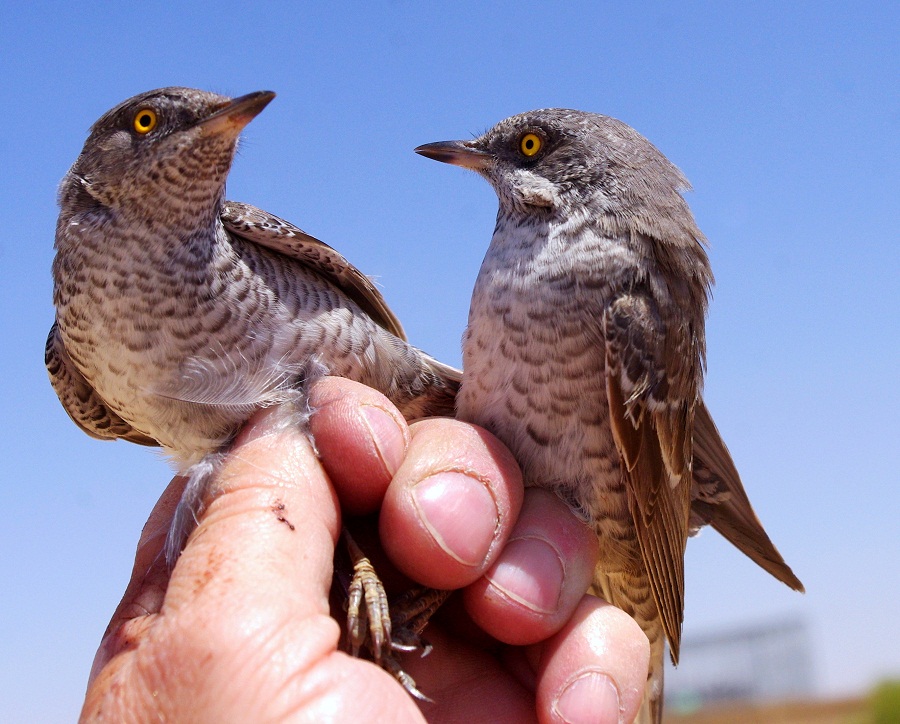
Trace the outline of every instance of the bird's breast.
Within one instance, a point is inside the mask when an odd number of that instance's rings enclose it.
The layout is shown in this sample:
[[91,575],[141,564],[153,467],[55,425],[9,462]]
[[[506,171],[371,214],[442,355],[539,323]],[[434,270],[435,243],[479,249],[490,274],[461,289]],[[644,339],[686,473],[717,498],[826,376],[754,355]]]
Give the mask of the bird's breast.
[[519,228],[512,239],[502,237],[495,235],[476,282],[463,349],[464,377],[458,403],[460,417],[488,428],[509,446],[522,467],[528,484],[555,488],[583,512],[592,507],[596,484],[605,485],[605,477],[618,479],[618,459],[609,427],[606,397],[604,347],[600,324],[603,310],[613,292],[609,280],[598,275],[607,252],[601,240],[567,240],[547,233],[541,238],[527,238],[527,232]]
[[58,245],[55,301],[60,334],[74,364],[108,405],[135,428],[157,439],[178,460],[191,460],[226,441],[236,424],[284,379],[279,366],[293,341],[291,306],[300,307],[299,301],[281,302],[262,274],[211,233],[204,239],[194,239],[194,244],[206,244],[209,254],[190,254],[190,245],[167,244],[138,226],[123,228],[108,224],[98,231],[85,222],[66,230],[68,243]]
[[206,240],[207,254],[191,254],[189,248],[168,250],[131,232],[114,234],[107,227],[103,236],[88,236],[79,244],[68,244],[57,260],[56,299],[59,331],[74,363],[104,401],[134,428],[157,439],[179,464],[188,464],[225,442],[254,409],[279,400],[302,379],[326,373],[353,378],[382,390],[400,404],[408,397],[421,364],[419,358],[376,324],[339,290],[306,265],[236,238],[213,236]]

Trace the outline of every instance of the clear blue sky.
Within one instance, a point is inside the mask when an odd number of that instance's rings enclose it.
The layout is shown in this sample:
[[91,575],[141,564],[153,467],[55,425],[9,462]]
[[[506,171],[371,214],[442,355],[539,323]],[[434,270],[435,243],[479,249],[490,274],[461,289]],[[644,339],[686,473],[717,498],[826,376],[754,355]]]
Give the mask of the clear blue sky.
[[688,198],[708,238],[717,284],[709,321],[707,398],[764,523],[810,593],[801,597],[772,580],[710,532],[689,543],[685,635],[792,615],[804,616],[812,630],[818,687],[824,695],[863,690],[881,676],[900,673],[900,564],[898,560],[900,309],[900,62],[900,10],[895,2],[623,3],[468,3],[259,3],[252,11],[228,0],[214,3],[65,3],[6,3],[0,14],[0,219],[2,397],[11,403],[0,450],[5,464],[0,523],[0,718],[11,723],[73,720],[97,642],[129,576],[133,549],[146,515],[171,474],[164,461],[144,447],[90,440],[68,420],[47,382],[41,352],[52,317],[50,273],[58,181],[74,160],[94,119],[127,96],[163,85],[187,85],[236,95],[259,89],[276,90],[277,99],[249,126],[229,184],[229,196],[284,216],[336,247],[379,282],[414,343],[456,364],[471,288],[492,229],[497,201],[483,180],[413,155],[416,144],[477,134],[505,116],[537,107],[563,106],[611,114],[638,128],[682,168],[695,186]]

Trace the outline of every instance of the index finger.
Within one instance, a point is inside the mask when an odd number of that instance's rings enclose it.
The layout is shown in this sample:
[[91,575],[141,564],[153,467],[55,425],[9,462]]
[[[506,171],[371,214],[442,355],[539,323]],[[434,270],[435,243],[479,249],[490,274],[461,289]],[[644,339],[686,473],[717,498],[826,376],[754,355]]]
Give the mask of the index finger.
[[289,421],[290,411],[276,408],[257,415],[239,436],[213,477],[214,493],[172,574],[165,605],[174,609],[187,605],[204,620],[209,620],[204,605],[216,606],[216,620],[226,627],[233,625],[229,618],[249,609],[265,611],[267,616],[299,616],[328,615],[327,596],[332,575],[332,561],[341,518],[336,496],[302,429]]
[[254,630],[277,631],[288,623],[313,623],[304,656],[317,657],[335,648],[340,630],[328,614],[328,591],[332,574],[332,558],[340,519],[336,499],[303,431],[290,419],[291,411],[275,408],[256,415],[241,433],[210,479],[206,507],[170,577],[161,549],[186,480],[177,476],[162,495],[143,530],[131,580],[95,656],[90,678],[92,684],[114,661],[118,670],[128,666],[135,652],[134,642],[144,638],[157,623],[180,621],[179,630],[208,641],[252,650]]

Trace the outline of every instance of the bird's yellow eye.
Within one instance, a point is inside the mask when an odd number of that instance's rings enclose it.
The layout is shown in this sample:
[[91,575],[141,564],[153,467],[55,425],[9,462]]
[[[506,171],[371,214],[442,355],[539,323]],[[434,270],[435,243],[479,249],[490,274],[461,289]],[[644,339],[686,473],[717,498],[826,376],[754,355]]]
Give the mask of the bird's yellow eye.
[[519,147],[522,154],[528,157],[532,157],[540,151],[542,144],[540,137],[533,133],[527,133],[520,139]]
[[150,109],[142,109],[135,114],[133,122],[133,126],[135,131],[140,134],[147,134],[156,127],[158,120],[156,113]]

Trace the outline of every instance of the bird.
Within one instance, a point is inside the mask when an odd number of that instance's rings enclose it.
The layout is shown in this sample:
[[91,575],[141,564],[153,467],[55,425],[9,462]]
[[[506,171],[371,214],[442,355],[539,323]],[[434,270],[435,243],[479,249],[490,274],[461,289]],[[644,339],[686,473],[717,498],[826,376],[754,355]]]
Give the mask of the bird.
[[226,182],[243,128],[269,104],[276,94],[264,90],[233,98],[195,89],[170,86],[136,95],[115,106],[95,121],[79,156],[61,182],[52,271],[55,317],[45,347],[45,361],[52,386],[69,416],[87,435],[104,440],[120,439],[161,448],[188,482],[167,541],[167,556],[172,566],[191,528],[210,476],[244,422],[258,409],[290,403],[303,423],[306,385],[323,374],[343,376],[381,390],[409,420],[432,415],[452,415],[460,373],[407,343],[401,324],[373,283],[337,251],[283,219],[250,205],[225,199]]
[[559,108],[536,110],[509,117],[473,140],[430,143],[414,149],[419,155],[472,170],[490,182],[500,204],[493,234],[475,283],[463,345],[463,376],[457,399],[457,418],[485,427],[509,447],[521,467],[526,485],[555,491],[597,534],[601,548],[591,590],[634,617],[650,641],[651,661],[639,721],[661,722],[665,643],[675,664],[678,660],[684,605],[684,555],[688,536],[707,523],[791,589],[804,589],[770,540],[750,504],[733,461],[701,396],[705,362],[705,320],[713,277],[702,234],[684,198],[688,179],[648,140],[623,122],[604,115]]

